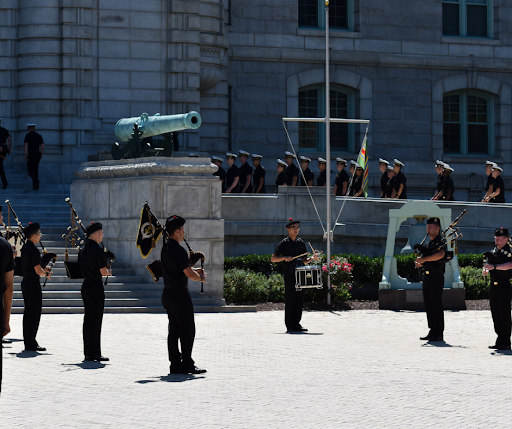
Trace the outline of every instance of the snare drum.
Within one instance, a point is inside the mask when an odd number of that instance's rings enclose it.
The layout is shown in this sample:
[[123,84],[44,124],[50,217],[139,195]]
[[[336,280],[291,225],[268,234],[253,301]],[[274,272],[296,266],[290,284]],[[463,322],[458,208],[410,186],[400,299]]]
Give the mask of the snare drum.
[[296,285],[296,290],[299,291],[303,288],[313,288],[322,289],[323,287],[321,271],[321,266],[303,266],[295,268]]

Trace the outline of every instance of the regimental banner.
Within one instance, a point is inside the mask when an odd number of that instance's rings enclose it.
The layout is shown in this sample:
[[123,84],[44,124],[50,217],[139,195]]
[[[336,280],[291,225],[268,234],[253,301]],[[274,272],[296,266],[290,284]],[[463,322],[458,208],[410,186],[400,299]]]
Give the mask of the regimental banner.
[[364,191],[364,196],[367,197],[368,195],[369,170],[368,165],[367,143],[367,139],[366,135],[365,135],[358,158],[358,164],[363,170],[363,178],[362,187]]
[[155,246],[162,233],[162,228],[158,221],[149,208],[147,202],[145,202],[142,209],[136,244],[140,251],[143,258],[147,258]]

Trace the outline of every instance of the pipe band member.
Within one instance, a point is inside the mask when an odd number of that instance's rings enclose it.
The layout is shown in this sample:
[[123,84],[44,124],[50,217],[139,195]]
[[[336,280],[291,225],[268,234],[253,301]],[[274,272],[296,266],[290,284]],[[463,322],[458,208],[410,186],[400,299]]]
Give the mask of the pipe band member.
[[23,246],[21,250],[21,270],[23,278],[21,286],[24,301],[23,330],[24,343],[26,351],[46,351],[46,348],[39,346],[36,337],[40,321],[42,310],[42,291],[40,282],[40,278],[48,276],[51,280],[51,272],[49,267],[43,269],[41,265],[41,255],[36,245],[41,239],[40,223],[29,223],[24,229],[24,233],[27,238],[27,242]]
[[[2,237],[0,237],[0,319],[2,334],[2,338],[10,332],[10,316],[12,303],[13,291],[14,265],[13,252],[10,244]],[[0,345],[0,391],[1,393],[2,373],[2,348]]]
[[164,244],[161,253],[161,262],[164,281],[164,290],[162,296],[162,303],[167,313],[169,322],[167,343],[171,374],[197,374],[206,373],[205,369],[198,368],[192,358],[192,352],[195,335],[195,327],[193,303],[188,290],[188,279],[196,281],[204,281],[206,274],[201,268],[192,268],[186,251],[179,243],[184,240],[185,233],[184,226],[186,220],[180,216],[174,215],[167,218],[165,227],[168,238]]
[[442,238],[440,234],[440,219],[436,217],[428,218],[426,228],[427,234],[430,240],[426,245],[426,254],[420,257],[415,260],[415,267],[423,269],[423,278],[422,287],[424,303],[427,316],[428,326],[430,330],[428,334],[419,339],[429,341],[443,341],[444,323],[444,311],[442,301],[442,296],[444,285],[444,281],[445,263],[439,261],[445,257],[445,252],[443,249],[436,251],[436,250],[442,242]]
[[86,230],[86,240],[83,248],[80,252],[78,258],[81,271],[84,277],[81,293],[84,304],[83,338],[85,361],[109,361],[109,358],[102,356],[101,349],[101,333],[105,299],[104,285],[102,280],[102,276],[108,276],[113,274],[107,263],[107,256],[101,245],[104,236],[102,223],[96,222],[88,226]]
[[287,329],[287,333],[304,332],[308,330],[302,327],[300,323],[302,315],[302,311],[304,298],[304,290],[296,291],[295,284],[295,268],[302,266],[312,260],[318,260],[317,254],[309,258],[305,256],[296,258],[296,256],[306,253],[306,246],[303,240],[298,237],[300,226],[300,221],[290,218],[286,224],[286,228],[288,232],[288,237],[284,238],[277,246],[271,258],[271,262],[275,263],[285,261],[285,267],[284,277],[285,287],[285,324]]
[[487,258],[487,262],[483,267],[482,274],[485,276],[490,275],[491,281],[489,291],[490,307],[495,331],[497,338],[494,345],[489,346],[490,349],[505,350],[511,350],[511,291],[510,280],[512,276],[512,250],[508,242],[509,238],[509,229],[499,228],[495,230],[495,248],[490,252],[484,254]]

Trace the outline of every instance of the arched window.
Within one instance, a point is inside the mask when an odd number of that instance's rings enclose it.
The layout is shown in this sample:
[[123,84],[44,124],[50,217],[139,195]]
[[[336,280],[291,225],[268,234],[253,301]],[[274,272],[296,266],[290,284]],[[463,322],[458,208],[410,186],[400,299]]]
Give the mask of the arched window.
[[445,154],[476,155],[483,155],[492,154],[494,149],[493,145],[494,135],[494,108],[493,97],[485,93],[472,91],[459,91],[444,94],[443,99],[443,145]]
[[443,0],[442,5],[443,7],[442,12],[443,16],[442,25],[442,35],[447,36],[476,37],[492,38],[492,11],[493,9],[492,0]]
[[[325,117],[325,84],[305,87],[299,90],[299,117],[315,117],[320,118]],[[339,85],[332,85],[330,89],[330,114],[332,118],[354,118],[354,91]],[[299,122],[299,147],[304,150],[317,151],[321,152],[325,150],[325,124],[321,123],[305,122]],[[331,149],[335,151],[346,151],[353,152],[354,146],[354,125],[342,123],[331,123],[330,131],[331,135],[330,141]]]
[[[325,0],[298,0],[298,20],[299,28],[310,28],[325,29]],[[331,0],[329,7],[329,23],[330,29],[336,30],[353,30],[353,20],[354,0]]]

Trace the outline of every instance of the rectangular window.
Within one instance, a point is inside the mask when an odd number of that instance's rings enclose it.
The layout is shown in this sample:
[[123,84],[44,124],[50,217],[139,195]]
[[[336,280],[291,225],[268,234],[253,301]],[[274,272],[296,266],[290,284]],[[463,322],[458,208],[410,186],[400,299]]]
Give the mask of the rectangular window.
[[334,0],[330,2],[329,11],[329,24],[330,28],[335,29],[348,29],[348,9],[347,0]]
[[467,0],[467,37],[487,37],[488,32],[487,27],[487,0]]
[[459,6],[458,1],[450,2],[444,1],[442,7],[442,14],[443,12],[442,21],[442,29],[443,35],[454,36],[460,36],[460,29]]
[[[349,145],[349,141],[348,137],[349,131],[349,124],[343,123],[331,123],[330,130],[330,140],[331,148],[337,150],[348,151]],[[348,97],[346,94],[336,91],[330,90],[330,114],[332,118],[348,118]]]
[[308,28],[318,28],[318,5],[317,0],[299,0],[298,5],[298,15],[299,27]]
[[461,152],[461,135],[460,112],[460,99],[459,95],[453,95],[451,96],[445,96],[443,102],[443,131],[444,153],[448,154],[452,153],[457,154]]
[[[299,92],[299,117],[304,118],[308,117],[313,118],[319,117],[318,110],[318,89],[311,89]],[[304,148],[316,149],[319,132],[320,123],[308,122],[299,122],[299,147]]]
[[[326,29],[325,0],[298,0],[298,24],[299,28],[307,28]],[[354,0],[331,0],[329,3],[329,23],[330,29],[336,30],[353,30],[353,20]]]
[[451,36],[492,38],[492,0],[443,0],[442,19],[442,31],[444,36]]
[[488,104],[487,100],[476,96],[468,95],[467,100],[468,112],[467,116],[468,126],[468,154],[488,154],[488,112],[487,114]]

